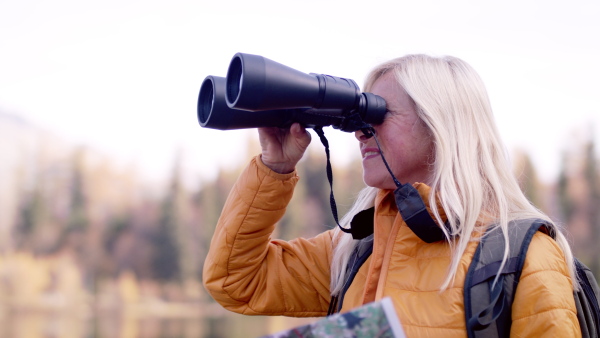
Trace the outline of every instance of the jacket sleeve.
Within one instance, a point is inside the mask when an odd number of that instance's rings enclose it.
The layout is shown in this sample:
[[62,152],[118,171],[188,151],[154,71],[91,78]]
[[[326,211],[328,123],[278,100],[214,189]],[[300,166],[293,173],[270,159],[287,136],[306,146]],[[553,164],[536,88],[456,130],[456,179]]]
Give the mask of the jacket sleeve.
[[542,232],[538,232],[534,236],[528,250],[520,280],[515,294],[515,298],[512,308],[512,316],[511,337],[582,337],[576,313],[572,284],[563,253],[554,240]]
[[302,317],[325,316],[330,299],[329,289],[332,243],[331,230],[310,239],[299,238],[291,241],[271,240],[275,225],[282,217],[291,198],[298,178],[295,173],[285,175],[276,173],[268,169],[257,156],[240,176],[229,195],[218,222],[203,269],[203,284],[214,299],[227,309],[239,313],[251,315],[281,315]]

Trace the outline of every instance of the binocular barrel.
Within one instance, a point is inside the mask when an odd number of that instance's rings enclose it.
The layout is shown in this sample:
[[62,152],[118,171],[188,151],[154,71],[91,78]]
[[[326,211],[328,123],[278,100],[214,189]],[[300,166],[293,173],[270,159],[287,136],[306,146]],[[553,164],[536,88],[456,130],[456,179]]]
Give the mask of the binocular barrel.
[[228,130],[263,127],[284,127],[291,118],[292,111],[288,110],[264,111],[254,112],[229,108],[225,99],[226,79],[222,77],[210,76],[206,77],[201,86],[198,102],[197,112],[200,125],[207,128],[223,130]]
[[225,130],[261,127],[288,127],[295,122],[299,122],[306,127],[329,126],[349,132],[353,132],[366,124],[378,124],[382,122],[387,110],[385,100],[379,96],[369,93],[361,93],[354,80],[319,74],[306,74],[258,55],[238,53],[231,60],[226,77],[207,76],[201,86],[198,102],[198,119],[202,127]]

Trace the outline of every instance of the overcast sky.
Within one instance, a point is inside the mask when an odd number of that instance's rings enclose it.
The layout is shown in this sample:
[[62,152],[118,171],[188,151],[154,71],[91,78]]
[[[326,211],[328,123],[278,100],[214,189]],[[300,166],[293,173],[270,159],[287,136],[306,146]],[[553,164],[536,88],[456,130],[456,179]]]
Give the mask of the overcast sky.
[[[219,167],[237,164],[244,155],[248,134],[255,135],[255,131],[217,131],[200,128],[196,116],[196,102],[200,84],[206,75],[224,76],[231,57],[237,52],[258,54],[307,73],[321,73],[355,79],[361,86],[368,71],[380,62],[409,53],[458,56],[476,68],[487,86],[500,130],[509,148],[520,147],[531,153],[543,178],[551,179],[556,175],[560,156],[577,138],[585,139],[593,128],[600,129],[600,0],[560,0],[456,1],[438,0],[400,1],[282,0],[274,1],[180,0],[158,1],[126,0],[2,0],[0,4],[0,110],[25,117],[35,123],[53,130],[76,143],[85,143],[109,153],[122,161],[136,163],[146,176],[161,177],[171,168],[176,150],[183,149],[187,175],[210,177]],[[341,163],[358,152],[352,135],[328,128],[325,133],[331,138],[333,160]],[[312,147],[322,147],[314,136]]]

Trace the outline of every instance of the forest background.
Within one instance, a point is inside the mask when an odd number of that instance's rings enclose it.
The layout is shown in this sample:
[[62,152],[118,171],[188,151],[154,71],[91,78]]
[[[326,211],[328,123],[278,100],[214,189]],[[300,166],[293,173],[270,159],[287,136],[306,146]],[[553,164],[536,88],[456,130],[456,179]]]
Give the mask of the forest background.
[[[260,150],[255,136],[243,144],[247,158],[243,165],[220,169],[214,179],[200,181],[195,185],[185,184],[181,168],[186,159],[181,153],[174,156],[170,178],[163,182],[149,182],[142,179],[138,168],[115,163],[110,156],[88,147],[70,143],[20,117],[0,112],[0,135],[12,141],[0,144],[4,162],[0,169],[0,223],[0,336],[21,337],[51,336],[70,337],[92,336],[97,337],[220,337],[257,336],[297,325],[305,322],[286,318],[246,317],[229,313],[213,302],[201,286],[203,262],[220,212],[231,187],[242,168]],[[600,202],[600,169],[593,132],[591,128],[564,152],[558,176],[550,181],[540,180],[528,153],[512,149],[514,169],[523,190],[534,204],[565,226],[576,255],[599,276]],[[284,218],[278,224],[274,237],[286,239],[313,236],[334,226],[329,203],[329,186],[325,172],[325,155],[323,149],[313,146],[297,168],[301,179]],[[356,158],[342,166],[333,163],[334,191],[341,215],[346,211],[359,190],[363,188],[360,159]]]
[[[355,0],[150,0],[10,0],[0,1],[0,337],[141,337],[255,337],[310,321],[278,317],[249,317],[229,313],[211,300],[201,285],[203,262],[221,207],[238,173],[258,150],[255,132],[200,129],[194,112],[200,84],[206,75],[225,76],[230,59],[237,52],[261,55],[303,72],[330,74],[355,80],[361,86],[370,68],[392,58],[413,53],[457,56],[474,66],[486,84],[499,130],[506,143],[522,187],[533,203],[566,227],[576,255],[598,273],[599,165],[600,88],[600,3],[596,0],[517,0],[491,1],[469,0]],[[286,215],[277,226],[276,238],[309,237],[332,226],[324,149],[316,136],[299,168],[300,182]],[[331,145],[335,196],[342,214],[363,186],[355,138],[350,134],[326,130]]]

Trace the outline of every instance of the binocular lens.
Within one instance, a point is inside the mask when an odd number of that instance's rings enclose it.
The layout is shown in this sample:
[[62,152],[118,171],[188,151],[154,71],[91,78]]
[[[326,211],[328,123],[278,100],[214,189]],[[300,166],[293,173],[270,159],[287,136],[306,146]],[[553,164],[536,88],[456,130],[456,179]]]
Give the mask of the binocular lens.
[[209,118],[213,109],[214,103],[214,93],[213,89],[214,85],[211,78],[206,78],[201,87],[199,100],[198,101],[198,117],[201,125],[205,125]]
[[241,88],[243,81],[243,73],[242,62],[240,58],[233,58],[228,71],[228,75],[226,79],[226,98],[230,99],[231,104],[232,103],[237,101],[240,94]]

